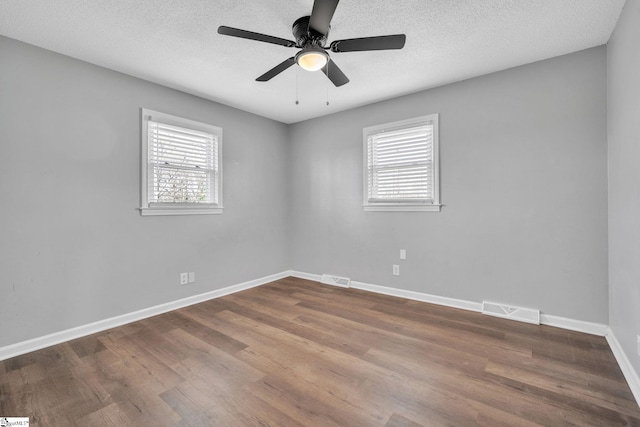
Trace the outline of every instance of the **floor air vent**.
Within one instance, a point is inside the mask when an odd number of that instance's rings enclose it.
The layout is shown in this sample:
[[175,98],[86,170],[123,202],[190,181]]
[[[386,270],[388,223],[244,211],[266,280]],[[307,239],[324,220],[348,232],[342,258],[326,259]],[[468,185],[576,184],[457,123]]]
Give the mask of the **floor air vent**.
[[341,277],[325,274],[323,274],[321,278],[321,283],[336,286],[343,287],[347,288],[350,287],[350,280],[349,278]]
[[517,307],[484,301],[482,304],[482,313],[485,314],[534,324],[540,324],[540,310]]

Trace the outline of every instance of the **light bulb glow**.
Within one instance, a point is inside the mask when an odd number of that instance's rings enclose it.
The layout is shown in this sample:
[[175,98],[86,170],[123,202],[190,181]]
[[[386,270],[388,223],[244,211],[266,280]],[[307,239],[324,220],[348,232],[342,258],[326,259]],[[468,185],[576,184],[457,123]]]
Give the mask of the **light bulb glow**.
[[328,59],[327,54],[323,51],[310,50],[308,51],[303,51],[297,56],[296,60],[299,66],[305,70],[310,71],[316,71],[322,69],[327,63]]

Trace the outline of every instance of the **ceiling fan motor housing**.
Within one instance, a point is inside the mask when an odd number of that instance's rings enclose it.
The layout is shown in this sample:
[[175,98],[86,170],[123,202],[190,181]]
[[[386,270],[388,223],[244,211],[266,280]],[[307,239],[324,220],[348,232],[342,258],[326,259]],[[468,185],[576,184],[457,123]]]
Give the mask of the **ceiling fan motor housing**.
[[323,49],[329,33],[330,27],[327,30],[326,34],[324,35],[316,31],[309,27],[310,16],[303,16],[295,21],[292,27],[292,32],[297,42],[297,46],[303,48],[313,46],[317,46]]

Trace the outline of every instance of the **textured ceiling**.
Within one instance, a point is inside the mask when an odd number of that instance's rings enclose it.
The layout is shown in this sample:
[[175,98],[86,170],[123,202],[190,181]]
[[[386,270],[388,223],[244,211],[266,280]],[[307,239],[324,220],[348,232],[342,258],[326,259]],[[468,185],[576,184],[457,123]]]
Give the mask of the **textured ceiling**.
[[332,57],[352,82],[335,88],[321,72],[308,73],[294,66],[264,84],[254,79],[295,53],[295,49],[217,34],[217,26],[226,25],[292,40],[291,25],[299,17],[310,14],[313,0],[0,0],[0,34],[76,58],[287,123],[291,123],[508,68],[604,44],[609,39],[625,0],[359,0],[341,0],[334,15],[329,40],[390,34],[406,33],[407,41],[404,50],[332,53]]

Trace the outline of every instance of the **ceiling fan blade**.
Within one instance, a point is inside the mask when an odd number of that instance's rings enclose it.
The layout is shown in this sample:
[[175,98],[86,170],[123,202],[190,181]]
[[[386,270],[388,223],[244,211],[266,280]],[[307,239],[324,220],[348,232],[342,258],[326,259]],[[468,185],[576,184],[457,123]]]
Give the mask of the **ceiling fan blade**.
[[349,80],[346,76],[336,64],[332,59],[322,68],[323,73],[330,79],[333,84],[337,87],[341,86],[349,82]]
[[337,52],[368,51],[377,50],[403,49],[407,37],[403,34],[397,34],[395,35],[378,36],[372,37],[358,38],[339,40],[333,41],[330,46],[332,52]]
[[292,41],[281,38],[253,32],[245,30],[224,26],[220,26],[218,29],[218,33],[224,35],[231,36],[253,40],[269,43],[280,45],[287,47],[293,47],[297,44]]
[[310,28],[319,33],[326,36],[328,32],[331,20],[338,4],[339,0],[315,0],[310,18],[309,25]]
[[295,64],[295,58],[291,57],[282,62],[256,79],[256,81],[264,82],[268,81],[277,75],[284,71],[290,67]]

